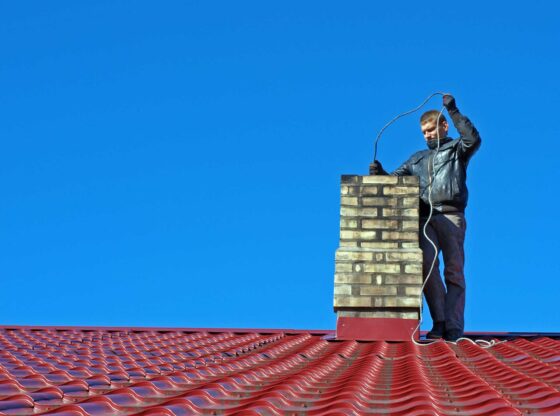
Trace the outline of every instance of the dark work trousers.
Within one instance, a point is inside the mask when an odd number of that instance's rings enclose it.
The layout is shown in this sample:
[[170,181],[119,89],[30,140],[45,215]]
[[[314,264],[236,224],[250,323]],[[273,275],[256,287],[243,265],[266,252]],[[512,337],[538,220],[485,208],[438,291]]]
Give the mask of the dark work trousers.
[[[425,230],[427,234],[437,247],[438,254],[442,253],[444,267],[445,287],[440,276],[439,265],[439,260],[437,256],[433,270],[424,288],[424,292],[433,322],[445,322],[447,330],[457,330],[463,333],[464,325],[465,292],[466,288],[464,274],[464,243],[466,224],[463,213],[453,213],[441,214],[434,214]],[[424,235],[423,230],[426,219],[420,221],[420,246],[423,252],[423,277],[427,276],[433,261],[435,252],[434,248]]]

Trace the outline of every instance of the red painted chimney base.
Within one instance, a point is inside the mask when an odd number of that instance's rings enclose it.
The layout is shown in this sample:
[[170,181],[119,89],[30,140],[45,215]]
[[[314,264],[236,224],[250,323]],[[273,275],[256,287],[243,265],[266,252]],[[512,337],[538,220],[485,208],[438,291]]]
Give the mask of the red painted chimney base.
[[[340,340],[384,341],[410,341],[412,332],[414,331],[419,321],[415,319],[383,318],[338,317],[337,321],[336,338]],[[419,330],[415,335],[415,339],[419,340]]]

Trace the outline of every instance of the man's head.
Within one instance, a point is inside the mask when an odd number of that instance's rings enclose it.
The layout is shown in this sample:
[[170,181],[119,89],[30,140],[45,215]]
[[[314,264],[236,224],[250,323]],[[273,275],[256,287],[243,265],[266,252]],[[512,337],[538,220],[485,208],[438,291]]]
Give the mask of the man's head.
[[[447,121],[444,115],[437,110],[429,110],[422,115],[420,119],[420,123],[422,132],[426,141],[434,140],[438,138],[438,130],[439,132],[439,138],[442,139],[447,137],[447,133],[449,128]],[[439,127],[436,125],[438,121],[439,116]]]

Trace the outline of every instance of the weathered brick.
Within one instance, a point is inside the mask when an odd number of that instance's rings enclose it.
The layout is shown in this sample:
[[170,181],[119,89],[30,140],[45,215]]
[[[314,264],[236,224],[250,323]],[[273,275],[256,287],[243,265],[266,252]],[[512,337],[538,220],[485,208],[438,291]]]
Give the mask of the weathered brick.
[[388,252],[386,256],[388,261],[417,261],[422,262],[422,251],[395,251],[393,252]]
[[408,296],[420,296],[421,292],[421,287],[413,286],[408,286],[410,287],[405,287],[405,294]]
[[396,274],[394,275],[388,275],[384,276],[385,284],[411,285],[422,285],[422,279],[421,275],[400,275]]
[[337,295],[352,295],[352,285],[346,284],[336,284],[334,288],[334,294]]
[[416,176],[402,176],[399,178],[401,182],[402,183],[406,185],[418,185],[419,183],[419,178]]
[[420,247],[418,241],[413,241],[415,242],[402,242],[398,244],[400,244],[402,248],[407,249],[411,249]]
[[358,241],[354,240],[340,240],[339,245],[342,248],[348,248],[346,249],[354,248],[358,248],[359,246],[359,245]]
[[386,307],[396,307],[396,298],[394,297],[386,297],[384,298],[383,299],[383,306]]
[[416,241],[418,238],[418,233],[416,232],[407,232],[387,231],[383,231],[382,234],[382,240],[389,240],[412,241]]
[[[409,220],[415,220],[418,216],[419,215],[413,216],[409,216],[408,218],[405,214],[405,211],[410,210],[418,210],[415,208],[405,208],[398,207],[394,208],[383,208],[383,212],[382,212],[384,217],[398,217],[396,218],[391,218],[393,219],[397,219],[398,221]],[[399,205],[398,202],[397,205]]]
[[358,198],[356,197],[343,196],[342,198],[341,196],[341,205],[350,206],[358,206]]
[[378,217],[378,212],[376,208],[359,208],[347,207],[341,206],[340,211],[340,215],[343,217]]
[[397,286],[381,285],[383,286],[364,286],[360,287],[360,295],[383,296],[397,295]]
[[335,273],[335,284],[371,284],[372,280],[372,275],[368,274],[356,273]]
[[361,208],[358,216],[362,218],[363,217],[369,218],[370,217],[379,217],[379,213],[377,208]]
[[343,228],[357,228],[358,226],[358,220],[356,219],[347,219],[341,218],[340,223],[340,227]]
[[419,215],[419,209],[417,208],[407,208],[402,210],[400,215],[404,217],[418,217]]
[[419,316],[417,311],[404,312],[384,311],[382,312],[378,312],[378,316],[373,316],[376,317],[403,319],[419,319]]
[[363,312],[361,311],[338,310],[338,316],[341,317],[372,317],[372,312],[366,311]]
[[385,264],[379,263],[375,264],[371,264],[367,263],[369,264],[365,264],[364,268],[367,273],[400,273],[400,265],[398,264]]
[[402,225],[401,226],[403,231],[413,230],[417,230],[419,229],[419,225],[418,221],[402,221]]
[[340,216],[343,217],[358,217],[361,210],[357,208],[353,208],[341,206],[340,209]]
[[405,273],[416,274],[422,273],[422,264],[409,264],[405,265]]
[[358,184],[362,182],[362,176],[356,175],[342,175],[341,178],[341,183],[344,184]]
[[362,228],[367,229],[396,229],[398,226],[398,221],[394,220],[385,220],[365,219],[363,220],[362,221]]
[[374,196],[378,194],[379,192],[379,187],[375,186],[362,186],[360,189],[359,187],[360,195],[365,196]]
[[399,307],[420,307],[421,305],[420,298],[418,297],[397,297],[396,300],[396,306]]
[[382,211],[383,216],[385,217],[389,217],[398,216],[400,210],[392,208],[383,208]]
[[370,297],[345,296],[335,296],[334,301],[334,308],[343,307],[372,307],[372,301]]
[[370,241],[364,241],[360,243],[360,246],[364,248],[377,249],[397,249],[399,243],[395,242]]
[[364,197],[363,196],[362,201],[363,206],[380,206],[378,207],[387,206],[391,206],[396,207],[397,205],[397,199],[395,198],[381,197]]
[[417,310],[411,310],[413,311],[406,312],[382,311],[376,312],[374,318],[386,318],[409,319],[419,319],[418,312]]
[[385,186],[383,189],[383,194],[386,195],[417,195],[418,193],[418,189],[414,187],[404,187],[398,186],[394,187],[390,186]]
[[342,260],[353,261],[373,261],[373,252],[367,252],[355,250],[340,250],[340,249],[336,251],[336,260],[338,261]]
[[402,198],[401,203],[403,208],[414,208],[419,206],[419,198],[417,197],[409,197],[405,198]]
[[352,272],[352,263],[349,263],[335,262],[335,272],[338,273]]
[[376,238],[376,231],[361,231],[345,230],[341,230],[340,233],[340,238],[342,239],[361,240],[372,240]]
[[391,184],[396,185],[398,182],[398,177],[394,176],[384,175],[376,175],[372,176],[363,176],[361,181],[365,184]]

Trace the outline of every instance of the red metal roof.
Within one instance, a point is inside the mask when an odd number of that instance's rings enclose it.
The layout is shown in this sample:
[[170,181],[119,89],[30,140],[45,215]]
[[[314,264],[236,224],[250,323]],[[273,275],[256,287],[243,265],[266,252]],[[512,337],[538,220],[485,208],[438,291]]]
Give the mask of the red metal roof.
[[199,414],[282,415],[358,415],[362,414],[429,415],[473,415],[560,414],[560,333],[546,336],[503,334],[483,336],[505,341],[488,348],[464,340],[455,345],[441,341],[420,347],[410,342],[373,342],[335,341],[331,331],[197,329],[0,327],[0,415],[49,414],[63,416],[102,415],[182,415]]

